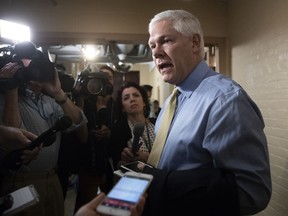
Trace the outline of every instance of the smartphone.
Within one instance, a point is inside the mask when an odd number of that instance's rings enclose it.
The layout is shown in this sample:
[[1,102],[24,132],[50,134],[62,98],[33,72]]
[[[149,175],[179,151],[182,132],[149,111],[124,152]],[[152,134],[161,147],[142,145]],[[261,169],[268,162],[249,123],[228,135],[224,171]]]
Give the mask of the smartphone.
[[10,193],[11,199],[10,207],[4,211],[1,215],[4,216],[13,215],[25,209],[30,206],[37,204],[39,201],[39,195],[34,186],[32,184],[19,189],[18,189],[15,191]]
[[146,166],[153,167],[141,161],[135,161],[124,165],[122,165],[120,166],[120,170],[124,173],[128,171],[141,172],[141,170],[139,170],[138,165],[138,164],[142,164]]
[[116,216],[127,216],[131,215],[131,208],[136,205],[139,200],[149,186],[153,178],[153,176],[149,174],[140,173],[132,172],[126,172],[119,180],[97,208],[96,210],[100,213]]

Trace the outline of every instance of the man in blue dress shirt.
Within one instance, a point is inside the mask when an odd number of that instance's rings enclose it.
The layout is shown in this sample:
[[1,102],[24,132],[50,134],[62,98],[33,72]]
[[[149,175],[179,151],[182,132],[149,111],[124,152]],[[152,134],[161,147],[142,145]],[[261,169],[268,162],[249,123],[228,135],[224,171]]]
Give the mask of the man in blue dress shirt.
[[[257,213],[265,209],[271,198],[271,179],[269,157],[266,137],[264,133],[264,122],[260,111],[257,106],[242,88],[237,83],[221,74],[214,71],[204,61],[204,47],[203,34],[198,19],[188,12],[181,10],[168,10],[155,15],[149,25],[149,45],[152,50],[154,62],[158,69],[164,81],[173,85],[178,89],[180,93],[177,99],[177,105],[164,146],[161,152],[155,152],[155,142],[150,156],[154,153],[159,155],[159,162],[152,164],[155,168],[144,167],[143,172],[153,174],[154,180],[148,192],[148,198],[145,209],[144,215],[179,215],[183,212],[189,212],[188,215],[247,215]],[[164,104],[156,123],[155,129],[156,137],[161,127],[162,118],[169,100],[169,97]]]

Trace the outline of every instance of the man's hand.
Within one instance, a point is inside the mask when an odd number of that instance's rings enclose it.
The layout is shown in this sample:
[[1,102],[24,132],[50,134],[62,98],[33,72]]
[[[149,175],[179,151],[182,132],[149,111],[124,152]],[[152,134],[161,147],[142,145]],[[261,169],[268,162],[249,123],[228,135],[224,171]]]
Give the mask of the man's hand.
[[[0,142],[1,152],[4,153],[3,157],[14,150],[26,148],[30,144],[32,140],[36,139],[36,135],[28,131],[17,128],[4,126],[0,126]],[[21,155],[21,159],[23,163],[26,163],[32,160],[36,159],[39,153],[42,148],[42,144],[41,146],[35,148],[31,150],[24,150]]]
[[26,164],[27,163],[32,160],[38,159],[37,158],[38,156],[40,151],[41,151],[43,147],[42,146],[43,144],[40,145],[40,146],[33,148],[35,149],[29,150],[24,150],[22,153],[21,157],[22,163]]
[[4,126],[0,126],[0,139],[1,147],[6,149],[7,151],[11,151],[17,149],[23,148],[28,146],[29,143],[33,140],[37,138],[38,137],[34,134],[28,131],[17,128]]
[[17,62],[11,63],[12,62],[8,63],[0,70],[0,78],[13,78],[17,70],[21,68],[21,67]]
[[55,100],[60,101],[65,97],[65,93],[63,91],[61,87],[61,83],[59,79],[58,73],[55,68],[54,76],[54,80],[47,82],[41,83],[43,84],[43,88],[46,93],[54,98]]

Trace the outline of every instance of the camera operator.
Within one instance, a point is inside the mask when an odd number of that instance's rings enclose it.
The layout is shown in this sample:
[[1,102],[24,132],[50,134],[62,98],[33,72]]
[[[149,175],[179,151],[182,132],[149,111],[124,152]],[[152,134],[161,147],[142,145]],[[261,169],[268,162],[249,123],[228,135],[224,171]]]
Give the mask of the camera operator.
[[[42,66],[50,61],[41,56],[37,57],[44,61],[38,64],[38,70],[36,70],[36,76],[29,78],[25,84],[17,82],[19,84],[4,90],[0,95],[0,117],[1,124],[20,128],[31,132],[37,135],[41,134],[54,126],[55,122],[64,115],[68,116],[72,121],[72,125],[64,132],[71,132],[75,130],[85,129],[87,120],[84,114],[67,96],[62,90],[57,71],[53,66],[53,70],[47,71]],[[3,179],[3,183],[0,189],[0,193],[7,193],[32,183],[41,197],[40,203],[24,211],[26,215],[43,215],[64,216],[64,202],[62,190],[56,171],[57,160],[59,151],[61,136],[62,132],[58,132],[55,136],[51,137],[50,145],[43,147],[39,153],[38,158],[25,165],[24,163],[17,171],[11,170]],[[36,56],[37,50],[35,45],[30,42],[22,42],[15,45],[15,53],[19,62],[8,62],[0,71],[0,79],[9,79],[14,80],[18,77],[26,77],[31,71],[31,65],[37,62]],[[44,78],[49,73],[53,76],[48,76]],[[33,53],[33,45],[36,49]],[[29,47],[29,51],[25,48]]]
[[81,72],[76,82],[74,95],[76,96],[76,104],[83,109],[88,121],[88,130],[86,134],[82,133],[79,138],[87,144],[82,146],[80,156],[80,163],[78,175],[79,179],[79,184],[75,206],[75,212],[83,205],[93,199],[97,195],[98,187],[103,192],[107,193],[112,188],[113,182],[113,171],[109,162],[109,153],[110,127],[112,119],[112,107],[113,101],[112,97],[113,89],[113,75],[114,71],[108,67],[104,66],[94,72],[92,72],[89,68]]

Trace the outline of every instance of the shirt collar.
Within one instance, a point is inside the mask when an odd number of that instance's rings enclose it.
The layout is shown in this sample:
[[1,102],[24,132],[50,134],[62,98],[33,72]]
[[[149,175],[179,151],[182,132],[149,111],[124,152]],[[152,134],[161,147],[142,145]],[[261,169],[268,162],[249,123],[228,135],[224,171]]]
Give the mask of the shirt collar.
[[31,90],[30,89],[26,89],[25,92],[26,97],[33,98],[31,99],[37,100],[37,98],[42,98],[40,97],[44,94],[40,93],[35,94],[37,93],[35,93]]
[[202,81],[202,80],[208,76],[210,68],[204,60],[201,60],[198,64],[193,70],[182,83],[178,86],[177,86],[180,92],[186,97],[191,97],[191,96],[194,91]]

